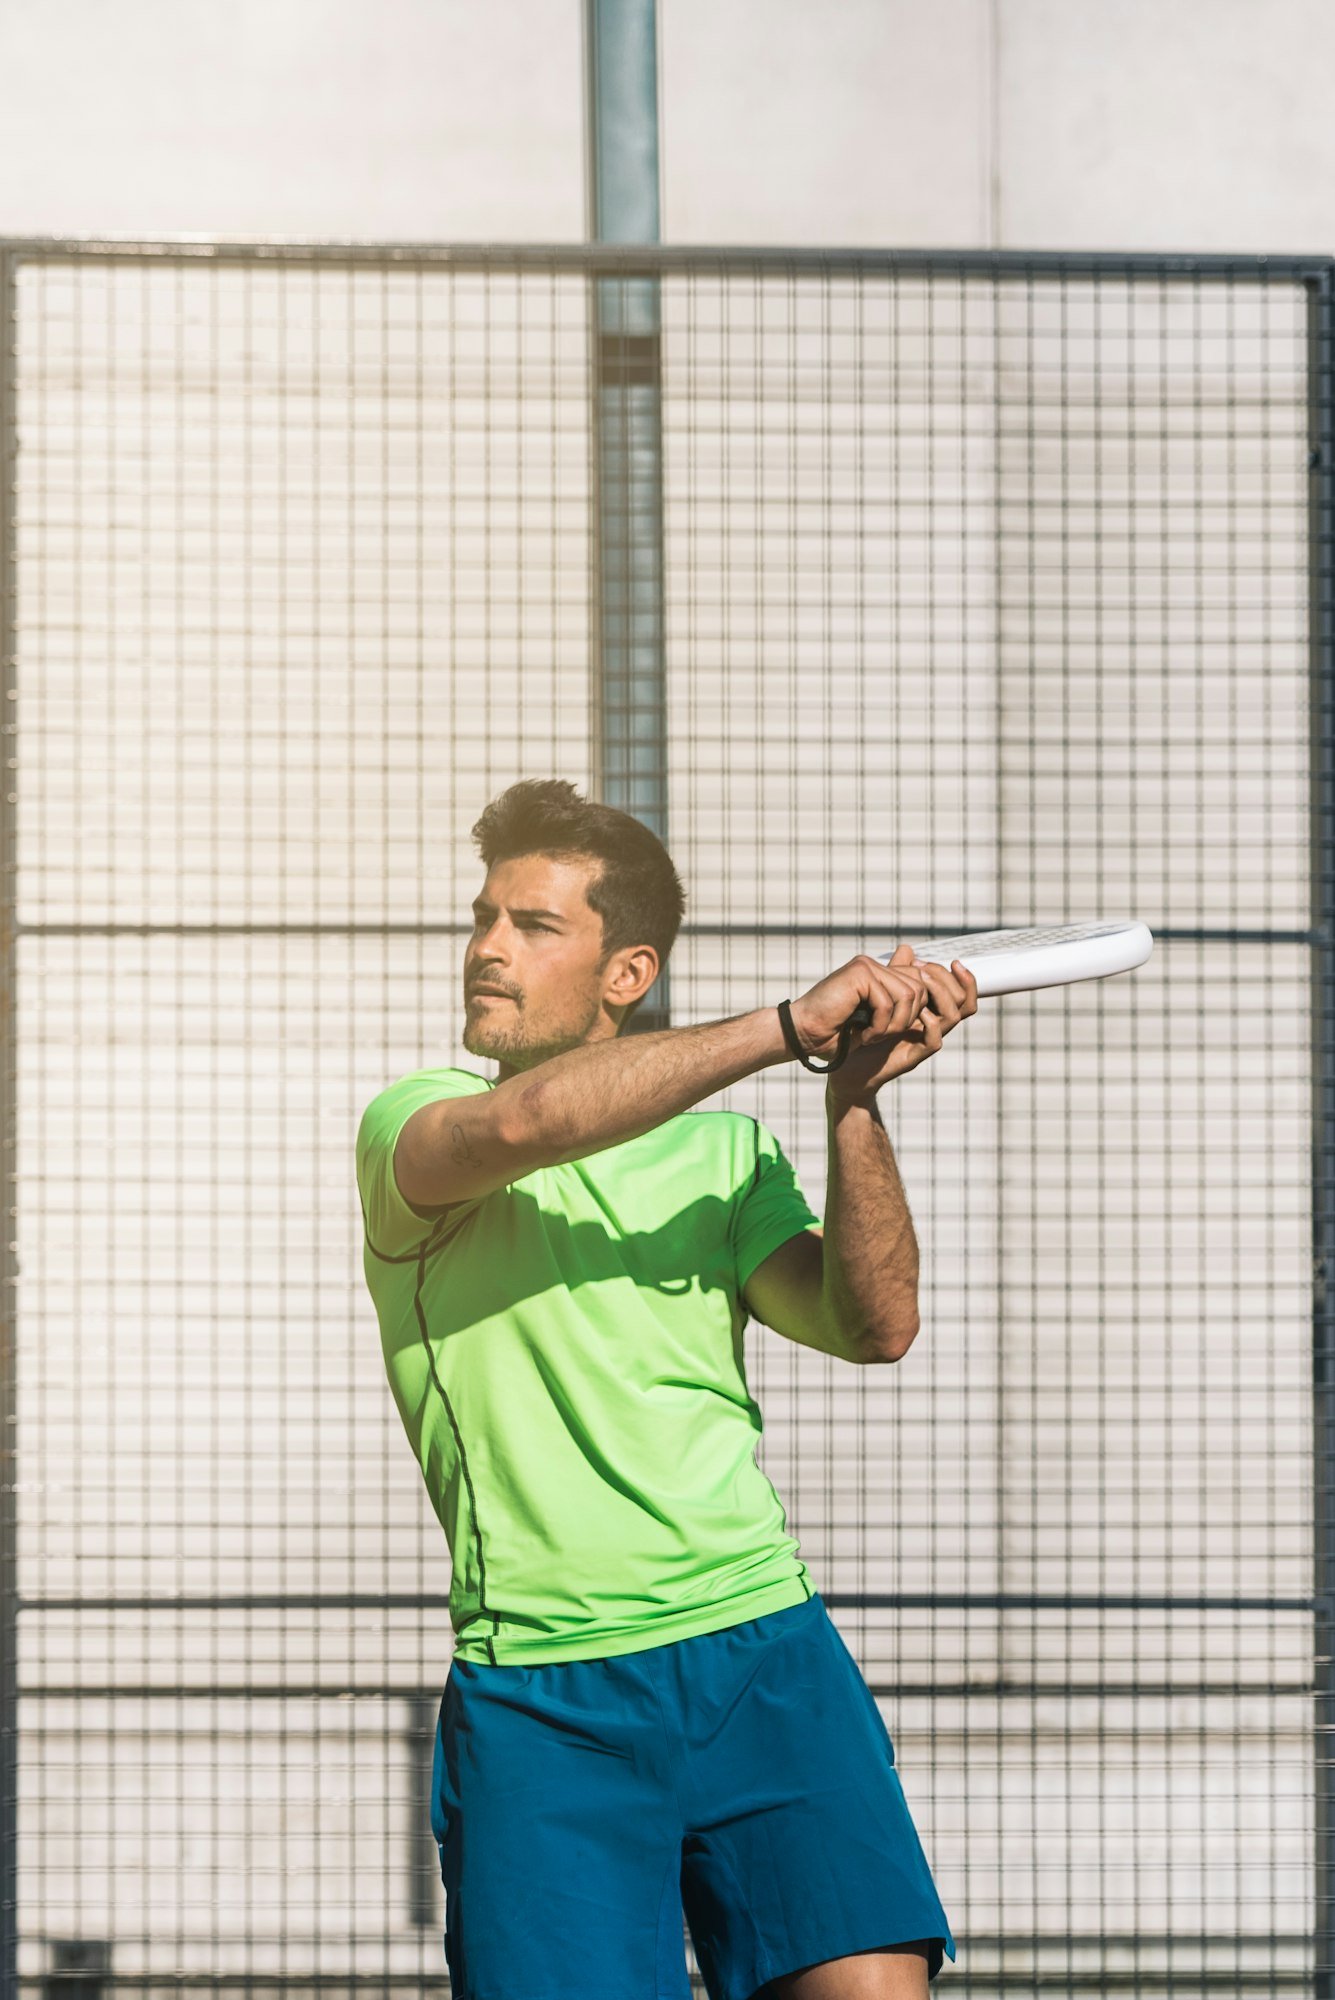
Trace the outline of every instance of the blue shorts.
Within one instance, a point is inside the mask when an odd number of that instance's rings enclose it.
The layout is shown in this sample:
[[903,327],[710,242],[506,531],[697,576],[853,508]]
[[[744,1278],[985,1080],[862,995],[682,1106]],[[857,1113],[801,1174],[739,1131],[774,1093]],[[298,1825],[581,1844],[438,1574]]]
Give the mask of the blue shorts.
[[710,2000],[750,2000],[770,1979],[828,1959],[927,1938],[929,1979],[957,1951],[895,1768],[892,1743],[874,1698],[818,1593],[802,1603],[730,1627],[626,1655],[526,1666],[452,1661],[438,1723],[431,1813],[446,1895],[445,1952],[454,2000],[690,2000],[682,1912]]

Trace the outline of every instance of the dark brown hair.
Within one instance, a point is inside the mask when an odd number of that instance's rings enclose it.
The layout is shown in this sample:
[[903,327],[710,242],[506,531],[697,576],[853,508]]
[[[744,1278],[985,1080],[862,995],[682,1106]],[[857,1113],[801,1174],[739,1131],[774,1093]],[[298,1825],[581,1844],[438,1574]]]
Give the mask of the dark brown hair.
[[[685,892],[663,843],[643,822],[618,809],[581,798],[573,784],[556,778],[518,781],[488,804],[470,831],[487,870],[498,861],[534,854],[565,858],[582,857],[602,863],[585,888],[588,906],[602,918],[603,949],[600,970],[616,951],[647,943],[657,951],[660,969],[667,964],[684,913]],[[619,1026],[623,1029],[641,1002],[637,1000],[626,1008]]]

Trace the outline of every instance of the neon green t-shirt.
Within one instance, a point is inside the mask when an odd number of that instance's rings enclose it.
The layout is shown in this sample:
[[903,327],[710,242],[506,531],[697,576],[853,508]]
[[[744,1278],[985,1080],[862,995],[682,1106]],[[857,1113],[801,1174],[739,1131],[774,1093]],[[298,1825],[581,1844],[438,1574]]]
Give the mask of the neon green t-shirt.
[[364,1271],[378,1317],[390,1386],[453,1558],[449,1608],[458,1656],[486,1664],[533,1663],[621,1655],[730,1626],[803,1601],[815,1593],[775,1489],[754,1458],[763,1418],[745,1383],[741,1288],[766,1255],[817,1221],[774,1135],[747,1114],[689,1110],[644,1134],[574,1162],[536,1170],[491,1193],[425,1218],[402,1197],[391,1164],[400,1129],[422,1104],[495,1087],[485,1077],[457,1068],[430,1068],[400,1078],[365,1107],[356,1141],[356,1171],[365,1224]]

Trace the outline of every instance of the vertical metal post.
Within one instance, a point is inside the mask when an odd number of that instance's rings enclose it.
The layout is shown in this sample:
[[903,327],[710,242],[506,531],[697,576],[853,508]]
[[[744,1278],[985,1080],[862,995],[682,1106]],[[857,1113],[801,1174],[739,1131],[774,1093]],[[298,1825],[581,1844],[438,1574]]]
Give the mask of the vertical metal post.
[[17,259],[0,248],[0,747],[0,1033],[0,2000],[17,2000],[18,1780],[18,1591],[17,1536],[18,1483],[16,1386],[17,1360],[15,1118],[16,1094],[15,1008],[15,795],[16,563],[15,546]]
[[1312,926],[1311,974],[1313,1256],[1314,1628],[1315,1931],[1314,2000],[1335,2000],[1332,1925],[1335,1921],[1335,286],[1330,269],[1308,282],[1310,739]]
[[[597,600],[594,676],[595,794],[603,801],[631,814],[667,842],[666,689],[664,640],[660,302],[658,278],[595,276],[591,282],[592,374]],[[659,240],[656,32],[656,0],[585,0],[587,182],[590,236],[593,241],[650,244]],[[669,1024],[668,972],[666,966],[625,1031],[657,1029]]]
[[409,1922],[417,1927],[430,1928],[438,1923],[438,1888],[440,1884],[440,1860],[430,1820],[430,1801],[440,1697],[422,1690],[409,1696],[406,1738],[412,1789],[412,1804],[408,1852]]

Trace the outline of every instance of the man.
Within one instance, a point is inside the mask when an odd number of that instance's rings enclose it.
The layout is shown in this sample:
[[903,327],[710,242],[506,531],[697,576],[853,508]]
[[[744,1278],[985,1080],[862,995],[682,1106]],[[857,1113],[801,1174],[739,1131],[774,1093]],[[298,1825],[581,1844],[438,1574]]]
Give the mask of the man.
[[[742,1337],[748,1313],[787,1337],[857,1365],[899,1361],[918,1334],[918,1247],[875,1092],[929,1057],[978,1000],[964,967],[918,966],[902,944],[888,967],[861,955],[793,1001],[698,1026],[621,1036],[672,949],[685,901],[663,844],[634,818],[581,798],[564,780],[527,780],[494,799],[472,830],[487,871],[464,961],[465,1049],[500,1066],[495,1081],[467,1069],[426,1068],[399,1079],[366,1107],[356,1141],[367,1272],[392,1390],[451,1551],[454,1651],[438,1722],[432,1813],[446,1892],[446,1954],[454,2000],[688,2000],[682,1913],[712,2000],[921,2000],[954,1942],[911,1818],[876,1702],[808,1577],[777,1494],[753,1455],[763,1421],[745,1382]],[[749,1115],[689,1108],[761,1067],[835,1054],[841,1027],[864,999],[873,1012],[825,1083],[829,1175],[823,1233],[774,1137]]]

